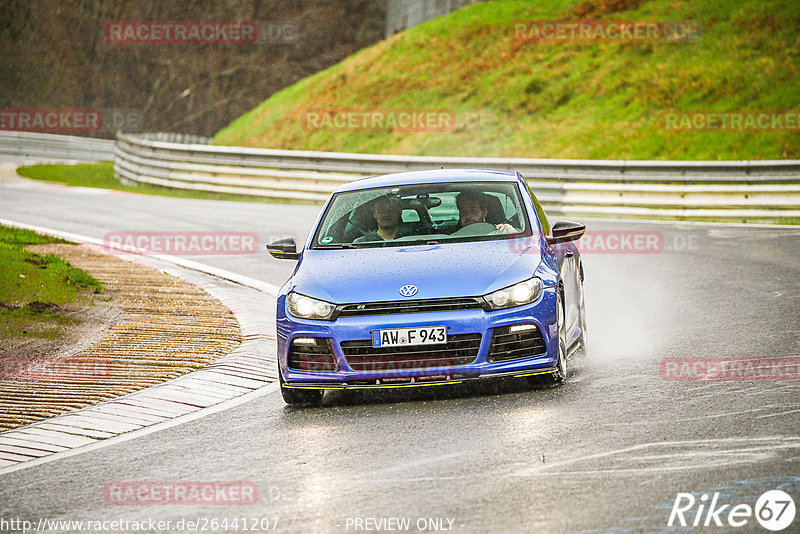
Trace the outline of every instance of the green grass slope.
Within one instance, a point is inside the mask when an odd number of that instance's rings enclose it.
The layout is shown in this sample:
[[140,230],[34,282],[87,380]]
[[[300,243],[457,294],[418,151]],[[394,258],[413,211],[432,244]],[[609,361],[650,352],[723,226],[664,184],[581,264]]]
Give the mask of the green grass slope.
[[[797,130],[693,131],[666,129],[664,112],[670,110],[714,112],[752,110],[769,112],[800,109],[800,4],[783,0],[599,0],[582,3],[566,0],[501,0],[473,5],[396,35],[278,93],[216,134],[215,144],[274,148],[396,154],[616,159],[800,159],[800,134]],[[577,19],[637,21],[691,21],[702,26],[702,36],[693,42],[678,43],[662,40],[592,43],[570,42],[526,42],[515,38],[515,23]],[[425,109],[483,113],[480,123],[445,131],[400,131],[319,130],[307,127],[307,112],[337,109],[358,110]]]

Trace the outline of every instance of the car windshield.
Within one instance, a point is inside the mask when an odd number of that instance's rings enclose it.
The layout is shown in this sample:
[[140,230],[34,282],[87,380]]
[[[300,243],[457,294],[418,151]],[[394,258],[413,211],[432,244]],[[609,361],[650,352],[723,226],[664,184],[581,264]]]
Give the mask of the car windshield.
[[475,241],[501,239],[531,235],[530,225],[516,182],[450,182],[446,183],[417,184],[343,192],[335,194],[322,219],[312,242],[312,249],[401,246],[451,241]]

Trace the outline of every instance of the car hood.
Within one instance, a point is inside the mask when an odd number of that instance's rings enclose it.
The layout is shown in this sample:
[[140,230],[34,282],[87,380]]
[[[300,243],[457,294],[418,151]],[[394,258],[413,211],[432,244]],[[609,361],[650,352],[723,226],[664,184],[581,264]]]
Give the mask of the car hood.
[[541,261],[539,248],[531,245],[530,239],[519,239],[395,247],[335,250],[305,250],[299,266],[290,283],[290,288],[300,293],[337,304],[364,302],[403,300],[399,292],[401,287],[409,284],[418,287],[418,293],[410,298],[419,299],[471,296],[479,296],[530,278]]

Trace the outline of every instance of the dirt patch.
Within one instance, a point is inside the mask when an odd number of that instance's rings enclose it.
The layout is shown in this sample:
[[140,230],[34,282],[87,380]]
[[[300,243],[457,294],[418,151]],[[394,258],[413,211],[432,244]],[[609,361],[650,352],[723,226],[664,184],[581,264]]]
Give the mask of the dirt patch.
[[[59,306],[53,304],[34,301],[25,306],[35,313],[48,312],[66,320],[63,325],[57,325],[58,337],[17,336],[3,338],[0,342],[0,365],[4,359],[27,361],[34,361],[38,359],[63,358],[72,356],[102,340],[113,326],[120,322],[127,314],[115,304],[113,296],[110,300],[106,298],[94,298],[94,304],[89,306],[72,304]],[[53,330],[53,321],[43,321],[30,323],[27,327],[31,332]],[[13,307],[3,305],[7,310]]]

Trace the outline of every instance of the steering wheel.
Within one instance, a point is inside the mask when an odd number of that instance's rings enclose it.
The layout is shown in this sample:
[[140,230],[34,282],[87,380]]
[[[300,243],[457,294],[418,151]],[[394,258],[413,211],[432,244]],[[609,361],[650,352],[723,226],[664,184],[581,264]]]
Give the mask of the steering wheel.
[[484,222],[476,222],[463,227],[450,235],[453,237],[465,237],[489,235],[499,233],[499,231],[493,224]]

